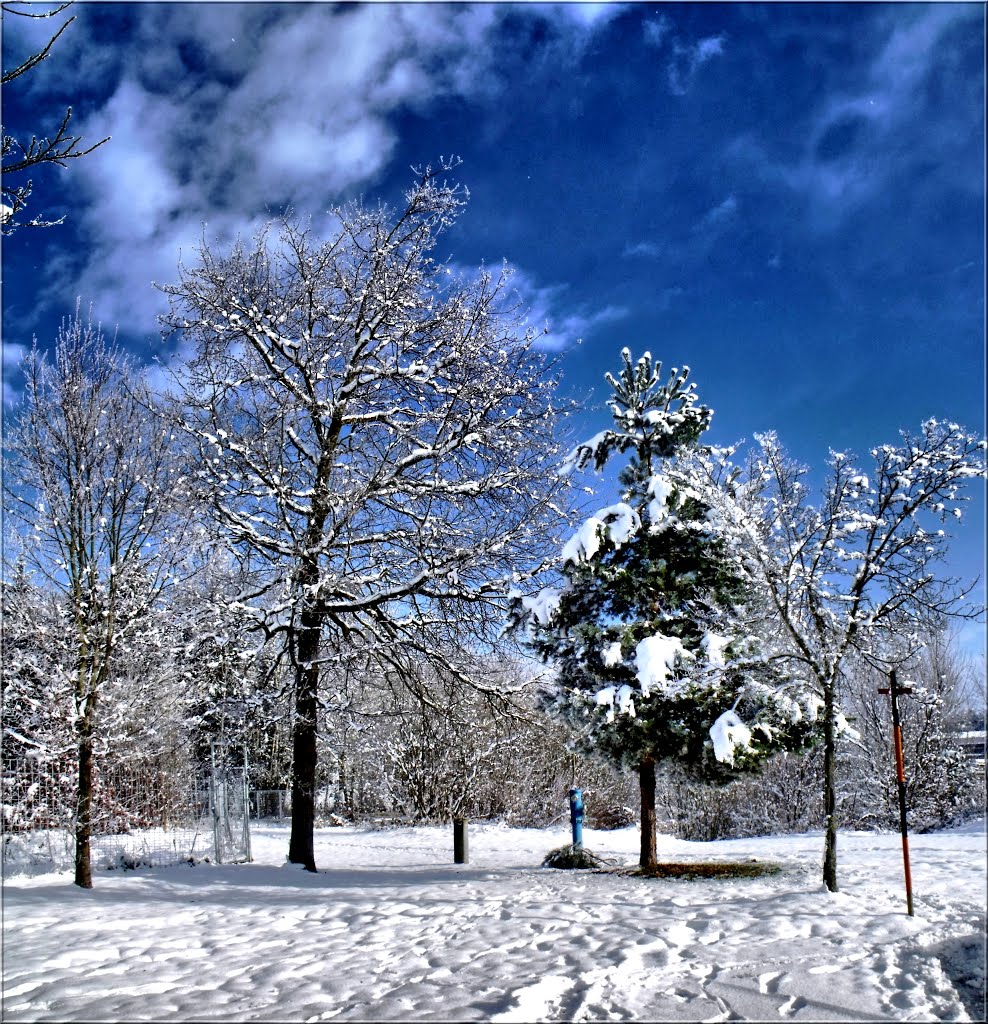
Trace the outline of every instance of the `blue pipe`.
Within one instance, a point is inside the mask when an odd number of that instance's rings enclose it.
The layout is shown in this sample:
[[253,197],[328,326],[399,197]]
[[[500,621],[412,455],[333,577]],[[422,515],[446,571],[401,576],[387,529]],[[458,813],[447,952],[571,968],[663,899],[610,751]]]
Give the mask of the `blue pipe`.
[[570,788],[569,793],[570,815],[571,820],[573,844],[574,848],[582,848],[583,842],[583,829],[584,807],[582,790],[578,788]]

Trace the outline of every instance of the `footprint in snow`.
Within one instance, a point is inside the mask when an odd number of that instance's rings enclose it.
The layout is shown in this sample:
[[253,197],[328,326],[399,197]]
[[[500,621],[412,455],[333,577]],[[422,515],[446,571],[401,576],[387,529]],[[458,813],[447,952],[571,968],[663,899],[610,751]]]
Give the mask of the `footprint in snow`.
[[574,984],[569,978],[556,975],[549,975],[535,983],[516,990],[511,994],[512,1006],[487,1018],[493,1024],[524,1024],[528,1022],[548,1019],[551,1015],[551,1009]]
[[778,1012],[779,1016],[792,1016],[807,1005],[806,1000],[800,996],[796,995],[790,997],[783,1005],[779,1007]]
[[773,995],[777,993],[781,983],[786,977],[785,972],[768,972],[758,976],[759,993]]

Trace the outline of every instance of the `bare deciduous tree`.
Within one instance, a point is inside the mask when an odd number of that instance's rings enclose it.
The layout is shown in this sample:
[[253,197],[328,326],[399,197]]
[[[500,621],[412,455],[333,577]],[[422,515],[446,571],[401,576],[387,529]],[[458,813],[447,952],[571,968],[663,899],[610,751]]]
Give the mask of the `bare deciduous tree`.
[[[8,184],[8,178],[45,164],[65,167],[67,161],[87,155],[107,141],[107,137],[86,148],[81,148],[82,138],[70,134],[68,129],[72,114],[71,105],[66,110],[54,135],[45,138],[34,134],[26,144],[2,130],[2,204],[0,208],[0,233],[10,236],[16,228],[25,226],[44,227],[61,224],[65,219],[50,220],[37,216],[25,221],[18,219],[26,207],[33,190],[33,183],[30,179],[17,184]],[[10,71],[4,71],[0,83],[4,86],[41,64],[49,55],[55,43],[73,20],[74,15],[62,24],[43,48],[28,57]],[[70,6],[70,2],[61,4],[52,10],[38,12],[22,9],[34,5],[6,2],[1,5],[4,16],[10,15],[38,19],[55,17]]]
[[198,481],[217,526],[253,573],[253,585],[237,599],[268,636],[281,636],[294,668],[293,785],[290,860],[315,871],[312,839],[321,666],[350,654],[401,667],[402,652],[415,651],[466,682],[470,668],[456,663],[453,636],[467,624],[481,635],[500,616],[509,586],[536,569],[555,512],[551,504],[554,413],[546,365],[504,307],[505,275],[483,274],[463,283],[431,256],[438,236],[455,218],[464,200],[462,190],[439,179],[446,166],[419,173],[402,210],[354,205],[332,211],[333,233],[324,241],[289,219],[275,239],[266,234],[221,256],[203,245],[198,266],[181,268],[180,283],[165,288],[172,301],[167,323],[194,345],[195,355],[175,381],[182,397],[176,418],[198,452]]
[[[872,467],[865,472],[848,453],[831,452],[828,477],[817,506],[804,482],[807,470],[787,457],[774,433],[763,435],[746,473],[728,473],[723,508],[748,533],[751,566],[761,577],[783,641],[777,653],[801,666],[824,704],[824,806],[826,833],[823,878],[830,891],[837,891],[837,740],[845,720],[839,704],[839,687],[853,655],[905,663],[917,649],[931,617],[980,615],[980,610],[965,604],[970,590],[941,571],[949,539],[944,525],[960,517],[964,486],[985,474],[985,441],[953,423],[929,419],[916,436],[903,431],[899,445],[886,444],[871,450]],[[707,499],[716,504],[716,488],[711,488]]]
[[24,563],[45,590],[57,596],[69,628],[65,683],[71,691],[78,765],[75,884],[91,888],[90,846],[95,741],[99,724],[100,701],[119,651],[149,622],[149,611],[186,555],[185,519],[175,513],[183,504],[183,479],[170,458],[168,437],[147,393],[124,356],[106,343],[99,328],[82,320],[77,312],[61,325],[52,361],[35,347],[25,360],[26,395],[6,438],[4,490],[8,509],[19,529]]

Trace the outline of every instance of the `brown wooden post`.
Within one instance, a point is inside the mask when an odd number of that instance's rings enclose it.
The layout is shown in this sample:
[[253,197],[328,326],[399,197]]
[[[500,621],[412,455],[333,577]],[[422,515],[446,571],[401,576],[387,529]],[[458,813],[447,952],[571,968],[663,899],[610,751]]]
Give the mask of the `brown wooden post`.
[[914,915],[911,874],[909,856],[906,805],[906,781],[904,769],[901,726],[897,697],[901,694],[908,694],[912,692],[911,688],[898,686],[896,670],[892,669],[890,673],[890,687],[880,688],[878,693],[890,695],[893,724],[897,784],[898,790],[904,871],[907,901],[907,912],[910,917]]
[[654,868],[657,862],[656,829],[656,760],[650,755],[645,755],[638,766],[641,807],[640,868]]

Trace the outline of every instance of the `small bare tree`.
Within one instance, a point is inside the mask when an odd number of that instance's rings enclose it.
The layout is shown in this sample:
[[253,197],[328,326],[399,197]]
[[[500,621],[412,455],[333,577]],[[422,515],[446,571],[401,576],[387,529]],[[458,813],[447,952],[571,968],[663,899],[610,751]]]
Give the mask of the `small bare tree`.
[[822,702],[824,734],[824,806],[826,833],[823,878],[829,890],[837,891],[837,744],[845,722],[838,694],[853,655],[903,663],[917,651],[931,618],[981,615],[981,610],[965,603],[971,588],[941,571],[949,543],[945,524],[960,518],[964,487],[985,474],[985,441],[954,423],[929,419],[918,434],[902,433],[899,445],[886,444],[871,450],[872,466],[866,471],[847,453],[831,452],[828,477],[817,505],[804,482],[807,470],[788,457],[774,434],[762,435],[746,472],[716,470],[722,484],[710,487],[707,498],[748,537],[749,564],[762,582],[767,602],[777,621],[781,640],[776,656],[800,666]]
[[403,652],[414,651],[466,682],[470,668],[456,664],[454,636],[467,622],[481,635],[501,615],[509,585],[536,570],[556,512],[552,505],[553,383],[529,336],[520,333],[504,302],[505,274],[460,281],[430,254],[440,233],[453,221],[464,201],[463,189],[439,179],[449,165],[419,173],[402,209],[347,207],[333,211],[333,233],[323,242],[289,219],[274,240],[266,234],[221,256],[203,245],[197,267],[181,268],[180,283],[164,288],[173,303],[167,323],[191,342],[196,355],[177,377],[176,422],[197,451],[198,483],[217,527],[253,573],[253,583],[237,599],[267,635],[282,637],[294,671],[292,831],[288,859],[314,871],[313,834],[321,666],[351,656],[401,668]]
[[[8,184],[8,178],[45,164],[65,167],[67,161],[87,155],[107,141],[109,136],[86,148],[81,148],[82,138],[70,134],[68,129],[72,114],[71,105],[66,110],[54,135],[50,137],[42,137],[32,134],[30,142],[24,143],[2,129],[2,204],[0,208],[0,234],[9,235],[19,226],[44,227],[61,224],[65,219],[47,220],[41,215],[25,221],[18,219],[27,205],[33,189],[33,182],[29,179],[18,184]],[[11,82],[41,64],[49,55],[55,43],[73,20],[74,15],[62,24],[43,48],[28,57],[10,71],[4,71],[0,82],[5,88]],[[4,15],[43,19],[55,17],[71,5],[71,0],[51,10],[37,12],[25,9],[33,4],[8,2],[0,4]]]
[[92,887],[90,856],[95,741],[98,734],[100,703],[120,649],[149,622],[149,610],[173,578],[186,553],[187,504],[182,476],[170,457],[168,437],[148,393],[119,349],[106,344],[99,328],[81,319],[77,314],[61,324],[52,361],[35,347],[25,360],[26,395],[7,433],[4,487],[7,507],[19,530],[23,564],[34,573],[38,585],[56,595],[70,629],[66,642],[69,654],[60,670],[71,693],[78,764],[75,883],[86,888]]
[[[967,693],[975,682],[971,662],[960,653],[955,637],[943,623],[932,622],[917,637],[924,646],[910,662],[899,666],[899,679],[906,682],[911,692],[898,702],[907,782],[906,791],[910,828],[921,832],[950,825],[984,810],[983,771],[959,748],[957,733],[962,732]],[[877,691],[888,686],[888,673],[873,665],[863,664],[852,667],[848,674],[854,684],[849,703],[859,737],[847,750],[845,776],[855,789],[849,794],[859,811],[851,817],[842,810],[841,819],[856,825],[871,823],[897,828],[899,819],[898,793],[895,776],[894,741],[888,696]]]

